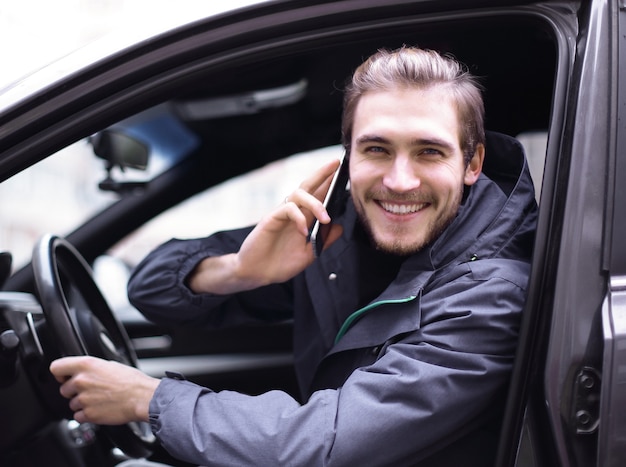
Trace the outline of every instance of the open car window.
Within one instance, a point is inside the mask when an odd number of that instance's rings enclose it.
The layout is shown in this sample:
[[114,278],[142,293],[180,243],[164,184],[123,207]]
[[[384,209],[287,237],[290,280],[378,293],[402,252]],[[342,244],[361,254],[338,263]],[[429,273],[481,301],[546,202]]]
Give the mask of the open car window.
[[131,265],[135,265],[150,251],[160,244],[172,238],[195,238],[207,236],[218,231],[243,227],[255,224],[264,215],[268,213],[290,193],[297,188],[300,182],[309,174],[331,159],[339,159],[343,150],[339,145],[305,153],[297,154],[269,164],[261,168],[226,181],[208,189],[161,214],[124,239],[112,248],[110,254]]
[[129,304],[126,292],[126,285],[132,268],[138,264],[144,256],[162,243],[172,238],[195,238],[204,237],[218,231],[244,227],[255,224],[264,215],[268,213],[299,185],[306,176],[330,160],[340,158],[344,149],[339,145],[308,152],[297,154],[269,164],[261,168],[236,177],[210,188],[171,208],[153,219],[119,242],[105,255],[96,258],[94,265],[94,276],[119,318],[125,321],[141,320],[139,313]]

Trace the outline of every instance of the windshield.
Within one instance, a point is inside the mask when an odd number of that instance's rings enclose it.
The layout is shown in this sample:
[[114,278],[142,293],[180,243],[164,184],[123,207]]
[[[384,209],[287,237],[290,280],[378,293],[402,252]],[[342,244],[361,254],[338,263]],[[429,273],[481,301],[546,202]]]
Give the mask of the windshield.
[[33,245],[44,232],[53,232],[64,235],[70,232],[79,224],[119,198],[115,194],[98,190],[98,183],[105,177],[104,162],[95,158],[91,147],[85,139],[68,147],[0,184],[0,216],[2,220],[0,231],[0,249],[12,252],[14,264],[18,268],[30,261]]

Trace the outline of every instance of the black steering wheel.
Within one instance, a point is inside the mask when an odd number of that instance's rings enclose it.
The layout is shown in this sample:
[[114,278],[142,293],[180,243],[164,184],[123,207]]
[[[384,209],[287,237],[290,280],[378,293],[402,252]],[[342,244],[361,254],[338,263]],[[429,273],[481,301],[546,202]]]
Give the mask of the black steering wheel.
[[[77,250],[67,240],[48,234],[40,240],[33,251],[33,266],[36,285],[47,326],[62,356],[91,355],[137,367],[137,358],[125,330],[113,313],[94,280],[89,266]],[[137,458],[149,456],[156,441],[147,422],[133,422],[123,426],[102,426],[101,428],[114,444],[128,456]]]

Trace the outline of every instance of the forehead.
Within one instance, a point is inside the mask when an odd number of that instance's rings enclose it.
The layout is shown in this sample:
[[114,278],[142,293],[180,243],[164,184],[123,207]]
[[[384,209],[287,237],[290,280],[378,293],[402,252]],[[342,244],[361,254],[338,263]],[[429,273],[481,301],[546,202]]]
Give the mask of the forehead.
[[388,90],[372,91],[363,94],[356,107],[354,117],[352,138],[354,142],[365,135],[370,135],[393,139],[402,138],[420,139],[427,138],[434,138],[447,141],[458,147],[460,143],[460,127],[458,107],[452,95],[442,87],[432,87],[427,89],[407,88],[397,88]]

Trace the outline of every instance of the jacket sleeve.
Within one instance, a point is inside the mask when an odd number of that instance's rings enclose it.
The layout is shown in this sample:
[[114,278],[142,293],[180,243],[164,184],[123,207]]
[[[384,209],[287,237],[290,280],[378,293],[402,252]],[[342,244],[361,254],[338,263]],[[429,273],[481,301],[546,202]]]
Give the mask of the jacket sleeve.
[[479,418],[493,405],[495,395],[506,387],[515,352],[519,315],[525,302],[523,286],[515,278],[526,277],[528,265],[512,261],[506,267],[520,270],[511,273],[500,270],[501,261],[483,272],[472,266],[460,266],[454,279],[439,286],[422,297],[421,328],[388,342],[375,363],[359,368],[352,373],[341,388],[316,391],[302,406],[284,392],[274,391],[257,396],[250,396],[228,391],[216,393],[188,382],[162,380],[151,402],[150,412],[153,431],[166,449],[175,457],[204,465],[272,466],[281,465],[333,466],[376,465],[409,465],[431,452],[434,446],[446,442]]
[[271,285],[247,292],[230,295],[196,294],[186,285],[187,277],[203,258],[236,252],[252,228],[247,228],[225,232],[220,232],[206,238],[185,240],[173,239],[152,251],[133,271],[128,284],[128,300],[147,318],[156,323],[167,325],[188,325],[213,327],[237,325],[254,321],[272,321],[289,318],[292,314],[291,283]]

